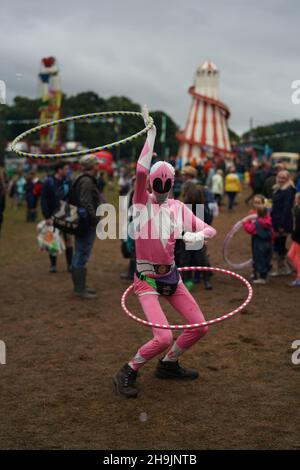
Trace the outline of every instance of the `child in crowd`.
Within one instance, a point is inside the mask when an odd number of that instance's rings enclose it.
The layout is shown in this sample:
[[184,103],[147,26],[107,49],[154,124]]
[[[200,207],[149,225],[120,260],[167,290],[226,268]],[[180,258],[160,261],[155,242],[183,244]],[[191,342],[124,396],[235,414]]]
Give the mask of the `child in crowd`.
[[295,280],[288,285],[294,287],[300,286],[300,192],[298,192],[295,197],[295,204],[293,210],[294,222],[294,226],[292,234],[292,244],[290,248],[288,253],[288,257],[291,261],[295,268],[297,273],[297,276]]
[[253,214],[257,214],[257,218],[243,222],[244,230],[252,236],[253,277],[253,283],[258,284],[266,284],[268,274],[271,268],[272,249],[273,241],[273,233],[271,216],[267,207],[264,196],[255,194],[253,204]]

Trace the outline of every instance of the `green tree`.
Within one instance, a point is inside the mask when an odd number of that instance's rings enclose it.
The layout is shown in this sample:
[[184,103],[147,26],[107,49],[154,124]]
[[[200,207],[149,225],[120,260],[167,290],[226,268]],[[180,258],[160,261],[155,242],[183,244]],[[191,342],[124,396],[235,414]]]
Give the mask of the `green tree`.
[[[121,139],[136,133],[144,127],[143,118],[119,117],[94,123],[89,123],[82,121],[75,122],[75,140],[80,142],[87,147],[95,147]],[[107,99],[98,96],[95,92],[88,91],[71,96],[63,95],[61,113],[62,117],[113,110],[125,110],[139,112],[142,107],[125,96],[113,96]],[[23,120],[38,119],[39,115],[40,100],[17,96],[11,106],[6,105],[0,106],[0,150],[4,148],[7,142],[12,140],[18,135],[35,124],[19,122]],[[176,139],[176,132],[178,127],[171,117],[161,111],[149,111],[154,119],[157,129],[156,151],[160,156],[167,148],[170,155],[177,155],[178,143]],[[115,158],[136,159],[144,142],[144,136],[120,147],[112,150]],[[160,138],[162,117],[166,115],[166,136],[163,148]],[[62,141],[66,140],[67,124],[62,124],[60,128]],[[28,140],[33,143],[38,143],[39,135],[36,133],[29,136]]]

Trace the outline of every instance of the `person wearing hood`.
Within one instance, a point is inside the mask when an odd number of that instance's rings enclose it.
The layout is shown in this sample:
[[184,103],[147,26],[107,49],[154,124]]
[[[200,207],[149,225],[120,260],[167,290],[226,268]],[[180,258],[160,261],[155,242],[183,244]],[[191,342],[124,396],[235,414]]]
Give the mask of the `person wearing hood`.
[[[176,239],[185,231],[184,240],[189,243],[194,240],[203,244],[205,238],[212,238],[216,233],[215,229],[211,227],[198,218],[181,201],[169,198],[174,181],[174,167],[165,161],[158,161],[151,167],[154,146],[157,128],[153,125],[148,132],[146,141],[137,164],[136,175],[136,182],[133,200],[134,206],[139,214],[139,218],[134,217],[132,234],[135,240],[136,256],[136,271],[134,279],[134,291],[137,296],[148,321],[155,323],[169,323],[159,302],[161,294],[189,323],[200,323],[204,321],[204,317],[198,305],[182,281],[174,260],[174,251]],[[207,326],[193,330],[184,330],[174,343],[171,330],[153,328],[153,338],[138,349],[135,355],[118,372],[113,379],[117,393],[127,398],[134,398],[138,395],[135,383],[140,368],[153,358],[169,348],[167,353],[158,363],[155,374],[159,379],[195,379],[199,376],[196,370],[183,368],[178,361],[179,356],[206,334]],[[150,119],[147,108],[143,107],[143,114],[145,125],[149,124]],[[151,192],[146,189],[149,181]]]

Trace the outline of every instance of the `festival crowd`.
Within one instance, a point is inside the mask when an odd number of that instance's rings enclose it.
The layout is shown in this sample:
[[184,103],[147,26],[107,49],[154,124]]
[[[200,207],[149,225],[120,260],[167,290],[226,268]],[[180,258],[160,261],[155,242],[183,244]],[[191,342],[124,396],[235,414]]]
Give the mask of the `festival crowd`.
[[[287,276],[296,270],[296,279],[288,284],[292,287],[300,286],[300,161],[296,173],[293,177],[285,168],[284,163],[279,163],[273,166],[271,161],[254,161],[247,165],[241,159],[227,160],[221,158],[207,160],[198,164],[188,164],[180,170],[176,168],[173,190],[174,199],[180,198],[184,203],[192,206],[195,212],[197,204],[204,204],[204,221],[212,226],[214,217],[226,208],[230,212],[234,211],[240,194],[249,186],[251,191],[249,196],[244,200],[245,205],[253,204],[247,219],[243,224],[244,229],[251,237],[251,243],[253,263],[253,270],[251,278],[254,284],[265,285],[270,277]],[[183,240],[177,240],[175,254],[177,266],[210,266],[208,250],[206,245],[200,250],[186,250]],[[212,289],[211,276],[209,272],[195,273],[188,272],[183,275],[184,282],[190,291],[203,278],[204,288]],[[130,259],[127,273],[121,273],[121,279],[133,279],[135,269],[134,242],[129,238],[122,245],[122,251],[125,257]],[[134,189],[135,174],[129,171],[119,178],[120,194],[129,194],[131,202]],[[287,242],[290,235],[292,242],[288,251]]]
[[[253,261],[252,281],[256,284],[266,284],[272,276],[287,276],[296,270],[296,279],[289,283],[290,287],[300,286],[300,164],[295,175],[290,175],[282,162],[273,166],[270,161],[254,161],[247,165],[239,158],[227,160],[223,158],[212,159],[208,158],[201,163],[191,162],[182,168],[176,168],[173,189],[173,199],[180,199],[191,207],[195,214],[198,203],[204,206],[204,222],[213,226],[213,221],[220,211],[234,211],[237,204],[244,203],[253,205],[243,225],[245,232],[250,235]],[[96,213],[98,205],[105,201],[105,187],[112,184],[103,172],[99,175],[99,165],[96,156],[85,156],[80,160],[81,170],[79,174],[73,175],[69,164],[65,162],[58,163],[50,174],[42,178],[33,166],[25,172],[19,168],[15,175],[8,175],[0,168],[0,234],[4,217],[5,207],[9,200],[11,210],[17,210],[21,205],[26,205],[26,222],[37,222],[39,203],[47,230],[53,229],[53,217],[63,201],[78,207],[80,229],[75,235],[62,231],[67,269],[72,275],[75,293],[82,298],[89,299],[96,297],[96,293],[87,286],[87,264],[90,257],[96,236],[96,227],[98,220]],[[176,241],[175,258],[177,266],[210,266],[210,259],[206,243],[200,250],[186,250],[182,239]],[[132,204],[135,180],[135,164],[127,164],[117,169],[115,176],[118,182],[119,195],[128,195],[128,205]],[[123,279],[133,280],[135,270],[135,242],[129,237],[121,242],[121,250],[124,257],[128,259],[128,271],[119,275]],[[205,272],[184,272],[183,280],[188,289],[192,290],[195,284],[203,282],[205,289],[213,289],[211,273]],[[57,253],[49,252],[50,273],[57,272]],[[251,190],[249,195],[243,202],[239,196],[248,185]],[[287,249],[288,236],[293,241]],[[154,155],[154,164],[158,158]]]

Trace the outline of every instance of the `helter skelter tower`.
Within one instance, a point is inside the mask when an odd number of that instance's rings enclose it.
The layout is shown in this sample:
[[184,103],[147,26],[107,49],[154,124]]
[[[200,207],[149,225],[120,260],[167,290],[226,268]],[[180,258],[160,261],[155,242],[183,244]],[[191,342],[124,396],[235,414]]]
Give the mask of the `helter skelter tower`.
[[177,133],[177,138],[180,142],[178,156],[182,158],[182,165],[193,160],[198,161],[207,155],[222,156],[232,156],[227,123],[230,113],[229,108],[219,100],[219,70],[213,62],[206,60],[196,71],[194,85],[189,88],[189,93],[192,97],[192,101],[185,129]]

